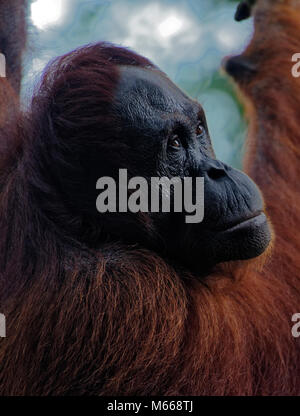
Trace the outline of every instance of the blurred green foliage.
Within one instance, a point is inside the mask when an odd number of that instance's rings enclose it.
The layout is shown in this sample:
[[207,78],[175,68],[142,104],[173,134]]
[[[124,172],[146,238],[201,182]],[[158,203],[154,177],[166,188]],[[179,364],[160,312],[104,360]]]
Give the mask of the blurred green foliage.
[[[61,0],[63,5],[62,18],[54,24],[39,30],[33,23],[31,31],[31,48],[26,61],[26,75],[23,88],[24,102],[29,99],[35,80],[45,65],[51,58],[64,53],[81,45],[102,40],[109,41],[129,47],[151,59],[191,96],[199,100],[206,112],[211,135],[218,158],[237,167],[241,167],[241,157],[246,129],[242,108],[237,100],[232,83],[228,79],[220,70],[221,61],[224,56],[240,52],[250,38],[252,31],[252,21],[236,23],[233,18],[237,4],[235,0]],[[45,14],[52,0],[42,0],[45,4]]]

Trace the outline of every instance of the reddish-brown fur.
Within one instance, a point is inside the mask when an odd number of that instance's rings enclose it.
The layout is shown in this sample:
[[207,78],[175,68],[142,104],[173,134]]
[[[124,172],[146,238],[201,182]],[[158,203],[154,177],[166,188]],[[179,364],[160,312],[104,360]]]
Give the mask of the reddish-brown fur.
[[7,76],[11,84],[17,93],[19,92],[21,79],[22,65],[21,57],[25,47],[26,41],[26,26],[25,21],[27,5],[27,0],[0,0],[0,52],[5,55],[7,63]]
[[[66,238],[46,222],[36,222],[37,215],[27,194],[25,173],[22,169],[22,143],[16,143],[2,161],[0,210],[1,214],[1,267],[0,284],[1,312],[7,316],[7,338],[0,340],[0,391],[2,395],[69,395],[73,394],[124,395],[134,394],[253,395],[300,394],[300,355],[299,340],[291,336],[291,316],[300,310],[300,239],[298,233],[300,226],[299,160],[300,80],[291,77],[291,56],[300,50],[300,7],[289,6],[289,1],[269,7],[269,2],[261,0],[255,14],[256,25],[254,37],[243,55],[258,64],[258,72],[252,79],[240,81],[241,90],[246,95],[250,129],[246,169],[263,190],[268,212],[277,235],[272,254],[267,261],[239,262],[220,266],[203,282],[187,274],[179,276],[163,259],[146,250],[134,250],[121,246],[104,246],[102,250],[92,251],[77,242]],[[31,226],[33,241],[27,241]],[[20,132],[16,137],[23,139]]]

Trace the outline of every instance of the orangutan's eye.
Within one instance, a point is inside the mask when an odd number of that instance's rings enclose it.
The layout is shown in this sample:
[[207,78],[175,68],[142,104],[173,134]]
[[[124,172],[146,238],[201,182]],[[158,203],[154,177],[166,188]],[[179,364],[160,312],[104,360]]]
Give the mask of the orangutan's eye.
[[176,133],[175,136],[174,134],[170,140],[169,139],[168,145],[174,149],[178,149],[181,148],[181,142],[179,137]]
[[199,122],[197,126],[196,133],[197,136],[202,136],[204,134],[205,130],[205,128],[201,122]]

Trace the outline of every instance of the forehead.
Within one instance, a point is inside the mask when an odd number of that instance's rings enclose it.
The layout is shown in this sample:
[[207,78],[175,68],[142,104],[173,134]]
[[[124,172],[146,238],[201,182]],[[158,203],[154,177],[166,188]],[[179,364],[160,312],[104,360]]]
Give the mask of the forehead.
[[135,119],[161,117],[166,113],[177,115],[183,115],[190,119],[197,119],[199,112],[202,112],[200,104],[190,98],[172,82],[160,71],[153,69],[148,69],[132,66],[119,66],[119,72],[120,76],[115,96],[115,101],[118,107],[121,106],[123,115],[127,118]]

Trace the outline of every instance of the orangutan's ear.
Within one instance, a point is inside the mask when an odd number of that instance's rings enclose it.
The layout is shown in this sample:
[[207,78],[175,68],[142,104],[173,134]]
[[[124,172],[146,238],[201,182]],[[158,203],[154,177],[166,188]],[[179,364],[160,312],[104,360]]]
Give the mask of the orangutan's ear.
[[252,8],[256,2],[256,0],[245,0],[247,1],[243,1],[238,5],[237,10],[235,16],[235,20],[237,21],[241,21],[246,19],[250,17],[251,15]]
[[257,65],[248,58],[242,55],[233,56],[225,59],[223,63],[223,67],[228,74],[236,81],[246,81],[250,79],[257,71]]

